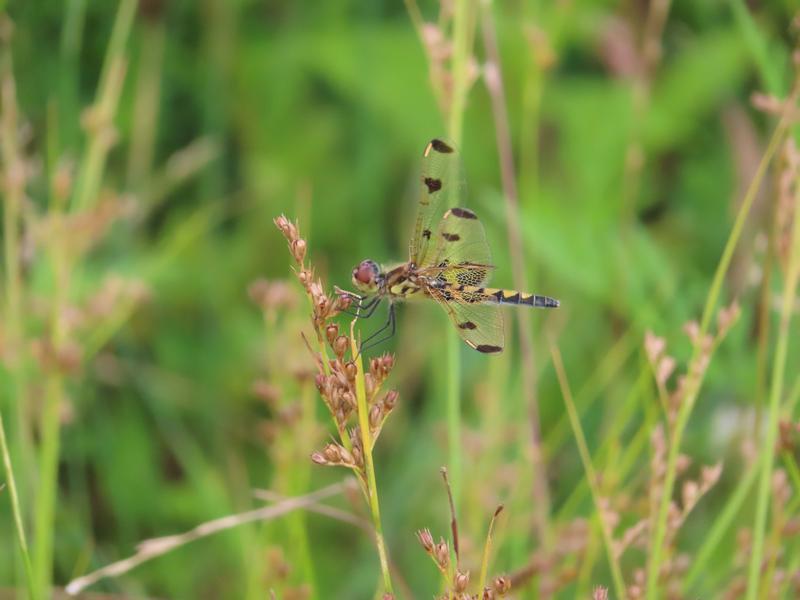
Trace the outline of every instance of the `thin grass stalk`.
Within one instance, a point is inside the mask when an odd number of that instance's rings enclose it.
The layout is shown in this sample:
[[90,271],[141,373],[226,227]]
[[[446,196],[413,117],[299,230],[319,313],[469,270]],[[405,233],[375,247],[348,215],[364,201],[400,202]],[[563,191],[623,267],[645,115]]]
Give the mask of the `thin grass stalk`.
[[[35,523],[34,570],[36,578],[37,594],[43,598],[49,596],[53,569],[53,552],[57,490],[61,407],[64,394],[64,376],[57,364],[46,366],[44,405],[40,421],[41,443],[39,458],[39,484],[35,504]],[[63,204],[54,195],[50,210],[57,225],[49,248],[54,276],[54,287],[52,301],[50,345],[57,357],[64,340],[63,316],[69,284],[69,266],[67,262],[67,252],[62,243],[66,233],[63,221]]]
[[[482,31],[487,60],[484,79],[491,99],[506,211],[506,222],[513,281],[516,288],[522,290],[528,289],[525,273],[525,259],[520,229],[519,202],[505,94],[491,0],[481,0]],[[538,403],[534,348],[531,330],[530,311],[517,311],[517,320],[523,364],[529,367],[522,369],[523,391],[530,418],[531,446],[533,473],[533,511],[538,537],[546,548],[551,538],[549,523],[550,501],[545,462],[543,456],[539,409]]]
[[[790,332],[790,327],[796,290],[800,273],[800,191],[795,194],[795,204],[791,251],[788,263],[782,301],[780,322],[778,327],[775,356],[771,378],[768,422],[765,439],[760,445],[759,466],[759,476],[752,551],[750,558],[747,586],[747,600],[754,600],[758,594],[761,564],[764,553],[764,543],[770,497],[770,489],[784,381]],[[794,106],[793,100],[790,105]]]
[[759,470],[752,465],[738,482],[733,494],[729,497],[724,506],[705,535],[701,546],[695,555],[692,565],[683,580],[683,588],[686,592],[692,585],[708,568],[708,561],[721,542],[723,537],[732,524],[748,495],[756,479]]
[[0,451],[2,455],[6,476],[15,528],[16,535],[26,577],[27,594],[30,599],[35,599],[35,585],[32,568],[18,495],[14,473],[7,442],[2,414],[0,410]]
[[[452,68],[453,85],[448,117],[448,137],[457,148],[461,146],[463,120],[468,86],[468,66],[470,54],[469,31],[472,0],[456,0],[453,7],[453,45]],[[460,508],[462,486],[461,407],[461,357],[462,343],[456,332],[451,327],[447,333],[447,356],[448,372],[446,382],[448,446],[449,460],[449,469],[456,508]]]
[[776,257],[777,245],[779,205],[776,197],[771,200],[771,219],[768,231],[768,239],[766,255],[763,262],[757,310],[757,328],[758,332],[756,358],[755,396],[754,400],[755,408],[755,417],[753,425],[753,434],[756,439],[761,432],[762,414],[767,392],[768,348],[770,325],[770,298],[772,293],[771,286],[773,265]]
[[125,47],[132,27],[138,0],[121,0],[116,16],[104,62],[96,102],[90,109],[87,127],[89,132],[89,140],[81,162],[72,205],[78,210],[84,210],[90,207],[96,199],[109,150],[114,140],[113,119],[118,106],[126,71]]
[[617,598],[624,600],[627,596],[621,569],[613,548],[612,531],[603,513],[600,500],[601,496],[598,484],[598,478],[593,466],[589,450],[572,396],[560,352],[554,344],[551,348],[552,359],[575,438],[595,507],[597,516]]
[[478,588],[480,590],[484,589],[487,577],[489,563],[491,555],[491,550],[493,538],[494,528],[496,520],[503,509],[503,505],[500,505],[494,512],[490,522],[483,550]]
[[[21,212],[26,179],[25,168],[20,153],[18,136],[19,118],[10,44],[10,40],[6,40],[7,47],[3,50],[1,87],[2,101],[2,139],[0,143],[5,179],[3,209],[3,228],[5,263],[5,315],[6,339],[12,350],[12,363],[9,367],[10,383],[9,405],[18,430],[16,438],[21,460],[27,470],[31,468],[32,460],[31,442],[28,436],[28,423],[24,416],[25,372],[23,349],[23,336],[22,285],[20,265],[20,238]],[[24,528],[24,520],[5,431],[5,426],[0,413],[0,440],[17,538],[26,577],[28,595],[32,598],[36,597],[35,580]]]
[[139,71],[135,88],[135,96],[133,110],[133,121],[136,125],[131,130],[130,149],[128,157],[127,174],[128,187],[140,190],[143,184],[149,185],[152,178],[152,168],[157,132],[163,63],[166,34],[165,24],[161,18],[157,17],[147,20],[142,28],[142,40],[140,52]]
[[362,445],[367,487],[365,493],[370,508],[383,579],[385,592],[392,594],[393,590],[389,565],[383,534],[373,457],[373,442],[370,430],[365,381],[362,358],[356,340],[354,319],[351,323],[351,333],[350,338],[352,356],[356,357],[353,361],[357,369],[355,378],[358,419]]
[[63,22],[60,41],[58,79],[58,96],[57,109],[61,114],[70,117],[61,119],[58,123],[60,143],[71,151],[77,150],[80,131],[79,119],[71,117],[80,113],[79,91],[80,77],[80,53],[82,42],[87,0],[68,0],[62,3],[64,7]]
[[[650,559],[647,567],[646,596],[647,600],[655,600],[659,594],[659,576],[667,523],[668,510],[674,487],[681,441],[702,382],[702,377],[691,373],[687,378],[686,392],[679,410],[674,429],[671,435],[664,484],[649,555]],[[772,136],[740,207],[716,270],[703,311],[700,325],[690,364],[696,364],[702,352],[702,341],[706,337],[714,311],[717,305],[724,279],[758,190],[773,156],[782,141],[788,126],[788,115],[785,111]],[[795,89],[787,106],[793,106],[796,95]]]

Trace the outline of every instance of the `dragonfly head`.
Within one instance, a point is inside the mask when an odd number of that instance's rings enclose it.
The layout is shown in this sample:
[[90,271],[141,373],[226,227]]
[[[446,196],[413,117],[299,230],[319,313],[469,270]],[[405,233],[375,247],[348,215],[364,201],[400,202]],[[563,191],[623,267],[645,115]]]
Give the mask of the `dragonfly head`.
[[359,291],[369,294],[375,293],[379,290],[381,277],[380,269],[377,263],[372,260],[363,260],[352,272],[352,282]]

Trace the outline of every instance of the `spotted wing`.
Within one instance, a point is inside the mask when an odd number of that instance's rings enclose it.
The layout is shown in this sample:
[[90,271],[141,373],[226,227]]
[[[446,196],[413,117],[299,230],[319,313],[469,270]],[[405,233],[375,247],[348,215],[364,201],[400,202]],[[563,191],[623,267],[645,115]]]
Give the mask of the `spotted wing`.
[[489,354],[502,352],[504,345],[504,332],[503,317],[498,304],[488,304],[491,300],[487,295],[473,292],[467,294],[449,286],[446,288],[430,288],[429,293],[445,310],[456,328],[461,338],[472,348],[480,352]]
[[481,286],[486,284],[494,267],[491,264],[491,254],[486,238],[483,226],[475,213],[465,208],[455,207],[448,210],[439,222],[434,238],[435,246],[429,257],[429,264],[422,266],[419,270],[422,275],[456,286],[461,285]]
[[436,247],[434,225],[441,212],[441,207],[455,205],[462,186],[458,158],[454,149],[444,141],[434,138],[428,143],[423,154],[420,193],[417,216],[409,250],[410,261],[419,266],[431,264],[432,254]]

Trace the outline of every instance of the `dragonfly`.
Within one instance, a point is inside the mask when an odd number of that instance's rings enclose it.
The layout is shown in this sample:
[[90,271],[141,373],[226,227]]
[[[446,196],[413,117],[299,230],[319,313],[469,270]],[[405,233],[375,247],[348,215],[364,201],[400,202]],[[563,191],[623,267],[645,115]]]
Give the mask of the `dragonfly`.
[[424,149],[418,209],[407,262],[386,269],[370,258],[362,261],[352,270],[352,283],[360,293],[355,295],[359,317],[370,317],[384,298],[389,302],[388,319],[383,326],[361,342],[361,350],[381,343],[392,337],[396,329],[395,308],[396,302],[417,299],[432,299],[442,307],[466,344],[478,352],[489,354],[501,353],[504,347],[504,329],[501,305],[510,305],[543,308],[557,308],[560,302],[551,297],[514,290],[486,287],[494,267],[483,225],[471,209],[454,206],[441,213],[446,205],[457,203],[461,187],[457,154],[451,145],[439,139],[432,139]]

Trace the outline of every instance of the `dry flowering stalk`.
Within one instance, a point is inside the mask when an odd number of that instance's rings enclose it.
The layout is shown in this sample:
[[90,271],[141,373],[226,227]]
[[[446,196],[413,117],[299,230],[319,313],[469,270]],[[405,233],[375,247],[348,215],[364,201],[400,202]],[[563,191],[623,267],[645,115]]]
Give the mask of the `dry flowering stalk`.
[[[668,508],[667,527],[664,541],[667,559],[661,564],[660,579],[664,590],[679,596],[682,583],[681,578],[689,566],[689,558],[683,554],[673,554],[675,541],[677,534],[689,515],[699,502],[719,480],[722,470],[722,463],[701,467],[698,479],[686,479],[681,487],[680,502],[671,501]],[[624,552],[631,547],[647,548],[657,514],[659,499],[663,493],[664,483],[667,467],[667,444],[663,426],[659,424],[654,430],[651,436],[652,457],[650,463],[650,480],[646,483],[649,502],[648,514],[623,531],[622,535],[613,540],[613,548],[615,556],[619,560]],[[646,575],[644,569],[636,569],[627,590],[628,596],[635,599],[644,597]],[[691,458],[685,455],[679,455],[676,472],[680,475],[688,471],[692,463]],[[608,518],[610,522],[619,521],[618,517]],[[615,515],[611,509],[605,509]]]
[[[353,297],[342,293],[329,295],[306,260],[307,242],[300,236],[297,225],[282,215],[273,220],[286,239],[290,252],[296,264],[294,270],[311,304],[311,321],[318,348],[312,351],[316,366],[314,382],[336,426],[338,438],[312,454],[310,459],[317,465],[349,467],[356,475],[365,498],[370,506],[386,594],[392,595],[392,588],[382,531],[372,454],[375,441],[379,436],[388,416],[396,406],[398,395],[396,391],[381,392],[382,387],[394,366],[394,357],[386,353],[370,359],[368,371],[364,370],[354,331],[355,318],[351,324],[349,335],[342,333],[334,318],[351,308]],[[262,284],[250,293],[263,301],[269,297],[269,291]]]
[[686,400],[686,392],[689,379],[700,381],[704,376],[712,355],[736,322],[742,312],[738,303],[735,299],[729,306],[721,308],[717,315],[717,330],[715,334],[706,333],[701,340],[699,324],[694,320],[684,324],[684,332],[695,347],[700,350],[687,367],[686,374],[678,376],[676,385],[670,391],[668,382],[675,371],[677,363],[675,358],[666,353],[666,340],[649,331],[645,333],[644,347],[646,355],[653,371],[661,403],[666,415],[669,433],[673,431],[680,407]]
[[[451,560],[451,543],[441,537],[437,543],[428,527],[416,532],[416,537],[423,549],[427,553],[442,576],[444,593],[436,598],[451,600],[493,600],[506,597],[512,586],[512,579],[505,575],[497,575],[486,586],[486,571],[488,564],[494,523],[503,508],[501,504],[495,511],[492,517],[487,534],[484,549],[480,576],[477,585],[478,591],[473,593],[468,590],[472,582],[471,571],[462,567],[457,544],[457,526],[454,515],[451,525],[452,544],[456,560]],[[449,484],[444,474],[445,483],[449,491]]]

